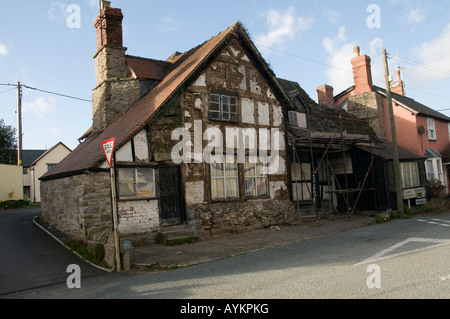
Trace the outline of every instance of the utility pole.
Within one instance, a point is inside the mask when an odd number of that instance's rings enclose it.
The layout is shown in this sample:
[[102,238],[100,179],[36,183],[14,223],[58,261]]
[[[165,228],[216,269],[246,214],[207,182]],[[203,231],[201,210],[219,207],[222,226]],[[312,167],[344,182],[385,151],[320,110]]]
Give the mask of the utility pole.
[[400,215],[404,214],[403,202],[401,188],[401,178],[400,165],[398,153],[397,137],[396,133],[395,120],[394,116],[390,82],[388,65],[387,54],[385,48],[382,51],[383,58],[384,70],[386,89],[386,93],[387,105],[389,113],[389,117],[391,134],[393,151],[393,161],[394,177],[396,194],[397,208]]
[[22,166],[22,147],[23,149],[22,142],[22,89],[21,84],[19,81],[17,86],[18,92],[18,101],[17,105],[18,121],[18,151],[17,156],[18,166]]

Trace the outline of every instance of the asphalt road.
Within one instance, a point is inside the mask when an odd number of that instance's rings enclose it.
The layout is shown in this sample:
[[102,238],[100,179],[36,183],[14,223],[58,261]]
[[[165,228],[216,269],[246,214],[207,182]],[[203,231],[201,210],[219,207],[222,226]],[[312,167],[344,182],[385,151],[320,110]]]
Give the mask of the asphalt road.
[[[7,296],[11,298],[59,298],[78,299],[82,298],[115,299],[233,299],[245,300],[266,299],[392,299],[449,299],[450,292],[450,213],[438,216],[394,221],[330,235],[280,247],[258,251],[224,260],[175,270],[156,273],[146,273],[110,274],[82,279],[82,289],[68,289],[64,283],[54,285],[44,288],[30,290]],[[65,267],[70,261],[59,262],[61,269],[61,277],[53,280],[64,279]],[[181,310],[174,306],[169,309],[173,313]],[[57,249],[48,245],[47,250]],[[11,262],[18,264],[20,259]]]
[[33,218],[40,215],[40,208],[23,209],[0,211],[0,298],[11,294],[15,292],[26,291],[38,287],[48,288],[52,285],[59,283],[66,283],[67,279],[72,274],[67,272],[67,267],[72,264],[76,264],[80,266],[81,272],[81,278],[88,278],[94,276],[104,275],[105,272],[89,265],[65,248],[33,223]]

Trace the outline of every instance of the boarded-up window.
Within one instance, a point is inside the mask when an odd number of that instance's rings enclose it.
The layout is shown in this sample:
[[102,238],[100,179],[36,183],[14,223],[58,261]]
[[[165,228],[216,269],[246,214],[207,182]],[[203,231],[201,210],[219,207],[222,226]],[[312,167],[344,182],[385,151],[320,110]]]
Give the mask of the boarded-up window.
[[353,173],[353,169],[352,160],[351,156],[347,154],[344,155],[337,155],[329,156],[329,162],[331,165],[335,174],[338,175],[352,174]]
[[292,183],[293,201],[309,201],[312,199],[311,194],[312,185],[311,180],[311,163],[293,163],[291,166],[291,177]]
[[302,128],[307,128],[306,115],[306,113],[302,113],[293,111],[289,111],[288,114],[289,120],[289,124]]

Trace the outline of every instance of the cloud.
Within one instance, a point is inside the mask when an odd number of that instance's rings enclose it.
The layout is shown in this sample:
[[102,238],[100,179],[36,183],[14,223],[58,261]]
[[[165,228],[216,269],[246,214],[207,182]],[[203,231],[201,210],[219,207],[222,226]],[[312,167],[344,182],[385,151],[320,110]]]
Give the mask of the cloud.
[[353,48],[356,44],[347,40],[347,38],[345,34],[346,30],[344,26],[340,26],[338,34],[334,38],[326,37],[323,41],[323,46],[328,55],[327,63],[331,66],[326,72],[328,84],[333,86],[335,94],[347,88],[353,84],[353,76],[350,62],[353,56]]
[[23,105],[23,109],[24,113],[28,113],[33,114],[37,116],[42,119],[46,117],[46,115],[52,113],[56,105],[56,101],[54,98],[50,97],[47,98],[43,97],[39,97],[34,100],[35,101],[29,102],[24,102]]
[[411,62],[417,61],[419,63],[413,63],[412,67],[407,67],[407,80],[413,86],[419,88],[429,87],[438,82],[450,79],[450,53],[450,23],[438,36],[428,42],[423,43],[419,46],[413,48],[412,53],[413,51]]
[[1,44],[0,42],[0,56],[4,56],[8,55],[9,51],[7,46],[5,44]]
[[265,47],[282,46],[284,42],[295,39],[296,36],[301,32],[310,29],[314,23],[314,18],[309,15],[305,17],[300,17],[296,14],[294,6],[291,6],[283,12],[272,10],[268,11],[266,18],[266,22],[269,27],[269,32],[266,34],[260,35],[255,38],[256,44]]
[[419,4],[414,8],[412,7],[406,9],[401,19],[406,23],[410,25],[411,24],[416,24],[424,20],[425,18],[425,10],[421,8]]
[[372,78],[375,85],[383,85],[384,77],[384,73],[383,64],[381,56],[381,52],[384,41],[380,38],[375,38],[366,45],[364,44],[358,44],[355,42],[347,39],[345,26],[341,26],[337,34],[333,38],[327,37],[323,40],[323,46],[328,55],[327,63],[331,67],[326,70],[327,80],[329,85],[333,86],[335,95],[337,94],[354,84],[353,74],[351,60],[354,56],[353,48],[357,45],[360,45],[361,49],[361,54],[365,54],[371,57]]
[[179,30],[179,24],[177,20],[171,17],[167,16],[161,20],[159,25],[157,26],[157,30],[162,33],[165,33]]
[[51,21],[57,23],[66,22],[68,17],[71,13],[71,6],[74,6],[73,5],[58,1],[53,1],[47,13],[47,18]]
[[324,8],[323,11],[324,16],[327,18],[329,22],[333,24],[337,24],[339,21],[341,17],[341,13],[337,10],[332,8],[327,7],[329,8]]

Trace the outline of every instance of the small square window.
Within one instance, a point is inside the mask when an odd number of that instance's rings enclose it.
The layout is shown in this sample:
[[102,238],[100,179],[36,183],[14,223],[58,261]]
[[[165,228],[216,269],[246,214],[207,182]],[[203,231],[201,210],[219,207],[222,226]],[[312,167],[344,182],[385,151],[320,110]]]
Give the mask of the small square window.
[[237,101],[237,97],[228,95],[211,93],[209,96],[209,113],[210,119],[215,120],[234,122],[238,122]]

